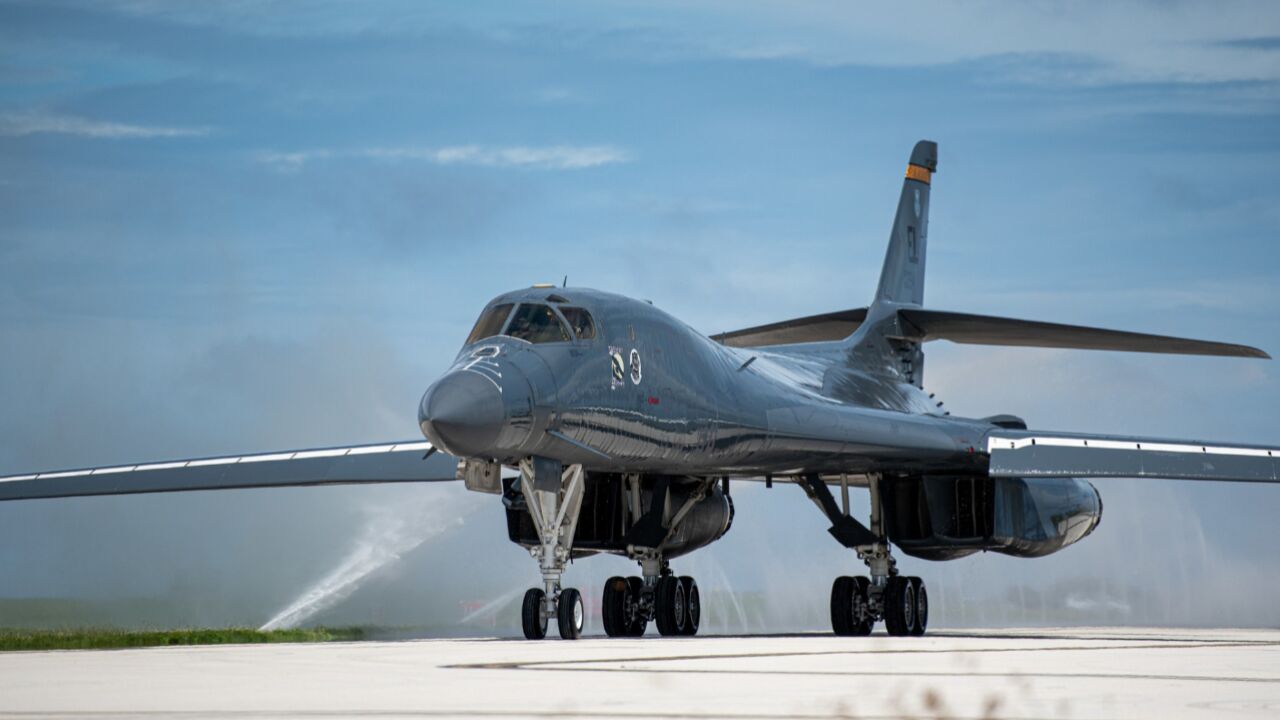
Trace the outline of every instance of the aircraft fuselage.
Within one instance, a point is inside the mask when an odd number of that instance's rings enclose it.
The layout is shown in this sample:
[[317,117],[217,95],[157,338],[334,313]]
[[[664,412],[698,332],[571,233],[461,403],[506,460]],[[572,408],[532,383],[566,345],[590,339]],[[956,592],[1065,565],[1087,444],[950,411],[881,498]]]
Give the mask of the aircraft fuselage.
[[501,333],[466,343],[451,368],[423,395],[419,423],[426,437],[449,454],[513,463],[532,454],[609,471],[701,475],[813,471],[854,473],[875,471],[878,463],[891,456],[898,469],[905,461],[925,470],[935,461],[952,468],[972,457],[975,472],[982,470],[975,450],[991,424],[945,416],[921,389],[895,374],[876,375],[852,369],[832,356],[851,352],[837,342],[758,349],[731,348],[715,342],[649,303],[589,289],[535,288],[509,292],[491,301],[486,310],[508,306],[512,324],[523,305],[549,309],[568,327],[560,308],[585,309],[593,320],[593,336],[534,342]]

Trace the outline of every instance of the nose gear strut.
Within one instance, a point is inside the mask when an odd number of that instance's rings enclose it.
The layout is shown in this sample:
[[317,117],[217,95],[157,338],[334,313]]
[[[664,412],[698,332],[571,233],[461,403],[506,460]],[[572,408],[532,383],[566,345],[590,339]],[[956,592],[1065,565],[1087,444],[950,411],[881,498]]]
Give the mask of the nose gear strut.
[[544,588],[531,588],[526,592],[522,607],[522,628],[527,639],[543,639],[546,634],[548,620],[555,617],[561,638],[574,640],[582,634],[585,616],[581,595],[575,588],[561,589],[561,578],[570,556],[580,513],[584,489],[585,476],[581,465],[562,466],[561,462],[541,457],[534,457],[520,461],[520,485],[541,544],[530,548],[530,555],[539,562]]

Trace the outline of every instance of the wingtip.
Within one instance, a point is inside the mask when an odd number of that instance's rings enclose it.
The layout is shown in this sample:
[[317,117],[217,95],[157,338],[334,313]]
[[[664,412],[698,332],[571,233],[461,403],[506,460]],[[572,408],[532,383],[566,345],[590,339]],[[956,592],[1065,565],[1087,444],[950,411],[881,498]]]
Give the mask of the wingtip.
[[1271,355],[1265,351],[1256,347],[1244,345],[1230,345],[1231,351],[1229,354],[1238,357],[1243,357],[1269,360],[1273,359]]

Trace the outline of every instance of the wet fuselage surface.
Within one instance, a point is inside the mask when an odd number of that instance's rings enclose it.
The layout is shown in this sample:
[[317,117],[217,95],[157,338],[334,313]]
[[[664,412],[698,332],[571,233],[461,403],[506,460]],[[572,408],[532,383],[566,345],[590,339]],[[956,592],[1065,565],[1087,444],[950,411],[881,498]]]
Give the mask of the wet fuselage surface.
[[[506,463],[527,455],[547,455],[593,467],[627,471],[701,475],[716,474],[874,471],[880,459],[917,464],[925,470],[934,459],[951,467],[968,460],[990,424],[944,416],[922,390],[892,373],[872,374],[836,361],[851,350],[836,342],[754,349],[728,347],[713,341],[648,303],[594,290],[537,288],[500,295],[488,307],[528,304],[586,309],[594,319],[594,337],[535,342],[505,335],[486,336],[464,346],[451,369],[424,395],[420,416],[425,434],[450,453],[462,456],[486,454]],[[440,420],[441,394],[464,384],[477,386],[469,401],[486,392],[501,400],[502,417],[485,418],[501,426],[476,436],[487,445],[477,448],[433,425]]]

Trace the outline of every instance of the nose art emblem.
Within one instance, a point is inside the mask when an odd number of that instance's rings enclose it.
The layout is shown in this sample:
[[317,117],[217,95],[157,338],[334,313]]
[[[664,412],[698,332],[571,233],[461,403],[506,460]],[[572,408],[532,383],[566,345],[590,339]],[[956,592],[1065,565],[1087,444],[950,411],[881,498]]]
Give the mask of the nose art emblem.
[[500,348],[496,346],[483,346],[472,352],[471,358],[461,369],[468,372],[472,372],[480,375],[492,383],[499,393],[503,392],[501,383],[502,375],[499,365],[494,358],[499,354]]
[[640,355],[637,349],[630,350],[630,376],[632,383],[638,385],[641,381],[642,377],[642,373]]
[[621,348],[613,346],[609,346],[609,352],[611,357],[612,379],[611,388],[616,389],[624,385],[626,373],[624,360],[622,354]]

